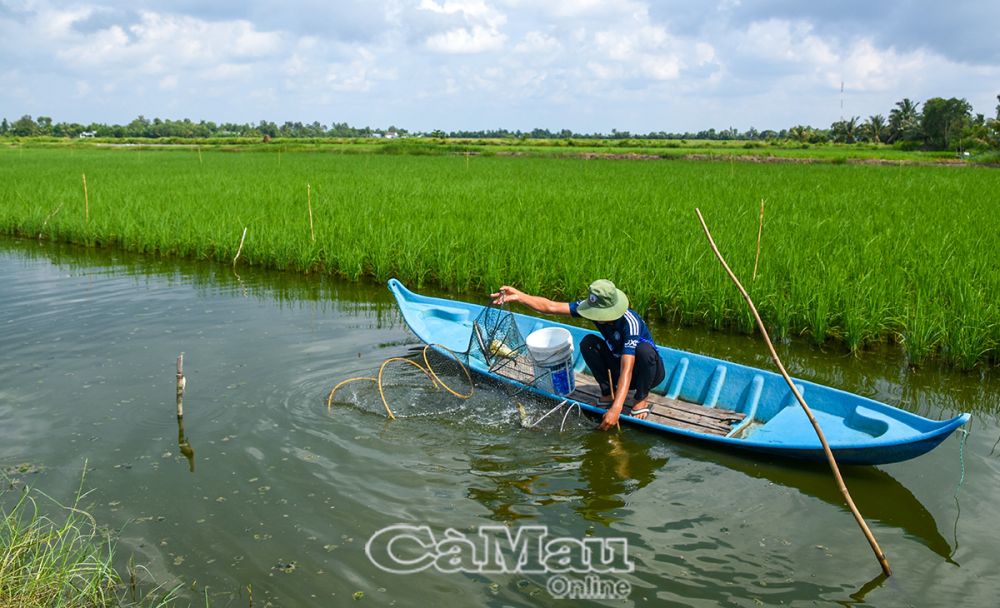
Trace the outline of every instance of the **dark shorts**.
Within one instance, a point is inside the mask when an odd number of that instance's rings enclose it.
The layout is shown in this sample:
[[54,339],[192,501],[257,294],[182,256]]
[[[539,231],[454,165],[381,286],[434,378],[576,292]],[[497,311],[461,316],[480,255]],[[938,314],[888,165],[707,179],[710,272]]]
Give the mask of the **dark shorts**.
[[[611,392],[608,375],[610,371],[614,384],[618,385],[622,358],[613,355],[604,340],[590,333],[581,341],[580,350],[584,359],[599,385],[603,396],[609,396]],[[652,388],[662,382],[665,377],[665,369],[661,358],[653,345],[642,341],[636,349],[635,362],[629,389],[635,391],[634,400],[640,401],[646,398]]]

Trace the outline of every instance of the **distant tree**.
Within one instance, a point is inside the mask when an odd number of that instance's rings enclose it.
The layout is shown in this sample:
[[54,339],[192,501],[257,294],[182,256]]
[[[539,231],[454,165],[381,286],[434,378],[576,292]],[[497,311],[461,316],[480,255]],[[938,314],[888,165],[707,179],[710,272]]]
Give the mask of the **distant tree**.
[[854,143],[858,140],[859,130],[858,125],[859,117],[856,116],[849,119],[837,121],[831,125],[830,131],[830,135],[834,142],[841,143]]
[[[0,123],[0,136],[7,135],[10,129],[10,126],[7,119],[4,117]],[[1000,111],[1000,106],[998,106],[998,111]]]
[[788,134],[789,138],[802,143],[806,143],[814,130],[810,127],[801,125],[797,125],[788,129]]
[[[988,139],[990,147],[996,149],[1000,149],[1000,104],[998,103],[996,110],[996,118],[987,122]],[[1000,102],[1000,94],[997,98],[999,102]]]
[[37,134],[42,135],[51,135],[53,122],[52,118],[47,116],[39,116],[37,120],[38,130]]
[[139,115],[138,117],[125,126],[124,130],[127,137],[149,137],[154,135],[150,131],[152,123],[142,115]]
[[907,97],[895,104],[895,108],[890,111],[888,128],[889,134],[887,142],[892,143],[899,141],[915,141],[923,139],[920,125],[921,117],[918,105]]
[[82,125],[75,123],[66,123],[60,122],[53,125],[52,131],[52,135],[59,137],[73,138],[78,137],[80,133],[86,129]]
[[817,129],[813,129],[810,134],[808,140],[809,143],[816,144],[827,143],[830,139],[830,134],[828,130]]
[[261,135],[265,135],[272,138],[277,136],[278,132],[278,128],[276,124],[272,122],[261,120],[258,125],[257,128]]
[[868,121],[863,125],[863,131],[868,140],[877,144],[886,139],[887,133],[887,127],[884,116],[877,114],[869,117]]
[[939,97],[927,100],[924,104],[921,125],[926,143],[930,147],[936,149],[952,149],[960,139],[966,127],[971,125],[972,106],[964,99],[951,98],[947,100]]
[[24,115],[12,124],[10,131],[14,136],[25,137],[36,135],[38,132],[38,127],[36,123],[30,115]]

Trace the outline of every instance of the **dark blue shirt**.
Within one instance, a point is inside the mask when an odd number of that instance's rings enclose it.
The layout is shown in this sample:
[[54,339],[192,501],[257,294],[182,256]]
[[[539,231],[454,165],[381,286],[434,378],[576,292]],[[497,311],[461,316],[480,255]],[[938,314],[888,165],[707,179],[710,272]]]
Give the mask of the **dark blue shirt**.
[[[651,333],[641,317],[632,309],[627,309],[626,313],[616,321],[605,323],[594,323],[597,329],[603,337],[612,354],[616,356],[627,355],[635,355],[636,349],[641,342],[645,342],[655,347]],[[577,310],[584,300],[569,303],[571,317],[581,317]]]

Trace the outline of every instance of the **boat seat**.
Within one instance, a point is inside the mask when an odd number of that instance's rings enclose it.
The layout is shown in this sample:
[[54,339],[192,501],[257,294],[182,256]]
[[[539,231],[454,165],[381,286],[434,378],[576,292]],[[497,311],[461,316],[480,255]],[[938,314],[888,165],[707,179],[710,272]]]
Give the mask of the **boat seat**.
[[[829,443],[843,445],[868,442],[873,438],[888,439],[904,438],[908,436],[907,429],[897,429],[897,425],[891,424],[892,420],[878,412],[859,405],[847,419],[812,407],[812,411]],[[779,444],[788,444],[790,438],[795,438],[795,443],[820,447],[820,442],[804,410],[797,405],[787,407],[753,432],[753,440]]]

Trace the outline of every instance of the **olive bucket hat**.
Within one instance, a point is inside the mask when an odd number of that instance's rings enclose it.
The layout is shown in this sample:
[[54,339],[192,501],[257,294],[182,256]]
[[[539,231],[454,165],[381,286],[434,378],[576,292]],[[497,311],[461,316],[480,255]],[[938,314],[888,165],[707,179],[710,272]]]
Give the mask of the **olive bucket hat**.
[[594,321],[613,321],[623,316],[627,311],[629,304],[626,294],[616,287],[610,280],[600,279],[590,284],[588,298],[578,306],[577,311],[582,317]]

